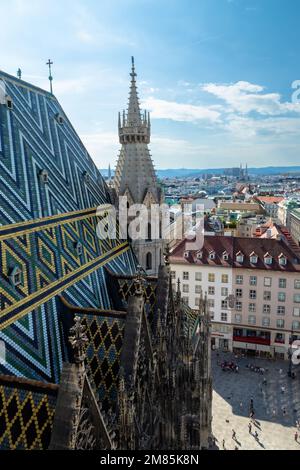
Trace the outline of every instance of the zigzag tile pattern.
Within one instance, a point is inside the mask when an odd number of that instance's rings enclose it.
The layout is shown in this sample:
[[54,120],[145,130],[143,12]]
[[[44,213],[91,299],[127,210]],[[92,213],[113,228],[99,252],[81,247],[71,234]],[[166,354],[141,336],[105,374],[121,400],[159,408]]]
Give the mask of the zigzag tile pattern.
[[[99,204],[111,202],[107,186],[58,102],[54,96],[25,82],[16,79],[0,71],[0,92],[4,90],[0,99],[0,306],[0,339],[6,344],[6,362],[0,365],[0,373],[9,374],[58,383],[62,365],[67,356],[59,318],[60,313],[56,299],[57,293],[64,291],[70,301],[81,307],[110,308],[110,300],[102,267],[106,264],[116,273],[135,273],[135,259],[131,251],[117,239],[111,242],[100,242],[96,236],[95,226],[98,221],[94,210]],[[11,284],[9,276],[14,267],[21,268],[22,284],[16,287]],[[84,252],[78,257],[73,245],[80,240]],[[8,94],[12,100],[13,108],[9,109],[4,98]],[[44,170],[47,174],[47,182],[40,175]]]

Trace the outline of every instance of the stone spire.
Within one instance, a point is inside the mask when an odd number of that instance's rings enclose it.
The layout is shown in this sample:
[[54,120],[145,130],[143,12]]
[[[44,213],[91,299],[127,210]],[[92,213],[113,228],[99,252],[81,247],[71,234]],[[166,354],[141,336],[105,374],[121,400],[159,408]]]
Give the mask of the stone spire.
[[137,90],[135,64],[132,56],[130,87],[128,108],[118,115],[118,129],[121,148],[117,163],[113,182],[116,196],[127,196],[128,208],[134,204],[144,204],[147,209],[147,217],[144,216],[143,225],[144,230],[142,238],[133,241],[133,247],[140,264],[147,272],[147,274],[156,274],[163,259],[164,243],[158,229],[161,224],[161,213],[157,215],[155,221],[151,216],[151,205],[160,205],[164,200],[163,193],[157,179],[148,145],[150,142],[150,115],[145,111],[141,112]]
[[134,57],[132,57],[132,67],[130,75],[131,79],[129,99],[127,117],[127,125],[132,126],[140,126],[142,123],[140,108],[136,83],[136,75],[134,61]]
[[119,113],[118,122],[119,140],[122,146],[118,160],[114,179],[116,192],[120,195],[124,195],[127,189],[131,195],[134,203],[143,203],[147,192],[150,188],[156,203],[160,203],[160,189],[157,183],[156,176],[148,145],[150,142],[150,119],[149,114],[145,111],[141,113],[138,96],[136,81],[136,74],[133,56],[132,61],[130,88],[128,107],[126,112]]

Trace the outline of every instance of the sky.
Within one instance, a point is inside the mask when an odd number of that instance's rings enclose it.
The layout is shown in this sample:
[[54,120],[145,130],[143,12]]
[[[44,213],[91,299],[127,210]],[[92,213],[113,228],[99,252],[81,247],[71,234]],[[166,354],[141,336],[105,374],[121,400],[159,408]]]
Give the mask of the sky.
[[1,36],[0,69],[15,76],[17,68],[22,68],[22,79],[49,90],[47,59],[53,60],[53,91],[99,168],[115,167],[119,149],[117,123],[118,111],[127,107],[131,56],[135,57],[140,106],[150,111],[152,122],[151,154],[157,169],[172,168],[212,168],[244,165],[253,166],[300,165],[300,79],[299,58],[300,30],[299,26],[300,4],[298,0],[50,0],[0,0]]

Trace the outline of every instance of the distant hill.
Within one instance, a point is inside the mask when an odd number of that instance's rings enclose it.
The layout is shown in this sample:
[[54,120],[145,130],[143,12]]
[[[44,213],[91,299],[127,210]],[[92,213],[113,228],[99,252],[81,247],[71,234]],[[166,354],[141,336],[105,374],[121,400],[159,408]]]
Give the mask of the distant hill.
[[[156,170],[158,177],[163,179],[166,178],[173,178],[192,177],[196,177],[200,176],[204,174],[209,174],[220,175],[224,173],[224,168],[204,169],[194,169],[180,168],[178,169],[168,169]],[[249,175],[265,175],[292,174],[296,173],[300,173],[300,166],[287,166],[277,167],[269,166],[271,167],[248,168]],[[102,175],[107,178],[108,174],[108,169],[99,169]],[[112,175],[114,175],[114,171],[112,169]]]

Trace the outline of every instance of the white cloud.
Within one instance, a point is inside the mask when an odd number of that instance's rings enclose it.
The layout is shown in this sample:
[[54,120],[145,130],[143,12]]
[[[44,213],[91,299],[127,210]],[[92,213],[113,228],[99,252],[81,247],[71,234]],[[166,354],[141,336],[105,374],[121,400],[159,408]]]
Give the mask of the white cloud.
[[284,137],[299,136],[300,122],[300,118],[282,117],[275,117],[264,119],[255,119],[243,116],[231,115],[224,128],[235,134],[240,138],[259,137],[261,138],[266,137]]
[[203,84],[202,89],[207,92],[226,102],[230,109],[230,111],[235,111],[244,115],[253,112],[260,113],[258,114],[272,116],[284,114],[291,112],[295,112],[300,113],[300,103],[281,102],[281,96],[277,93],[262,93],[265,89],[261,86],[244,81],[240,81],[233,84],[227,85],[222,85],[213,83]]
[[189,104],[186,104],[149,97],[148,99],[142,101],[142,106],[150,110],[152,118],[157,119],[169,119],[174,121],[191,122],[196,122],[200,120],[205,120],[211,122],[217,122],[220,116],[220,112],[215,109],[208,107]]

